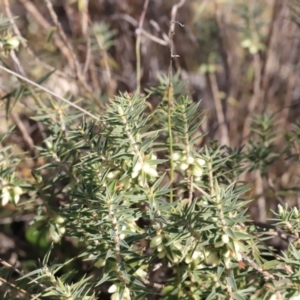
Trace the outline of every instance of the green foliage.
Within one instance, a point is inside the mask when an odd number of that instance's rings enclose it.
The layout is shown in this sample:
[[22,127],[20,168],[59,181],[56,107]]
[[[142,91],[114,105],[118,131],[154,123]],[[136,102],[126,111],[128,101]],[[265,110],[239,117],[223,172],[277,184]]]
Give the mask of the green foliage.
[[[56,124],[51,121],[52,114],[38,118],[47,129],[48,137],[40,153],[48,162],[35,172],[35,182],[31,187],[40,201],[36,208],[35,228],[50,241],[58,243],[67,236],[82,245],[78,258],[87,261],[90,271],[74,282],[75,271],[58,276],[64,266],[72,263],[73,259],[60,263],[50,263],[48,254],[40,267],[22,277],[21,281],[29,280],[36,297],[51,299],[95,299],[98,286],[112,294],[112,299],[143,299],[150,294],[162,294],[164,299],[229,299],[245,299],[259,289],[264,276],[262,266],[266,261],[260,257],[260,251],[252,229],[247,224],[244,195],[248,188],[236,182],[236,169],[240,167],[237,153],[226,148],[198,149],[194,144],[201,135],[195,135],[200,123],[198,106],[185,97],[179,97],[172,110],[172,133],[174,137],[174,158],[178,180],[172,187],[175,196],[173,203],[169,203],[170,187],[168,183],[169,158],[168,147],[161,139],[161,133],[167,132],[165,122],[158,123],[155,131],[150,128],[156,113],[147,113],[146,99],[137,92],[132,95],[121,94],[112,100],[100,122],[94,122],[85,118],[79,123],[75,112],[69,111],[62,124]],[[151,274],[160,265],[173,271],[166,283],[158,288],[153,287]],[[266,133],[270,128],[270,119],[264,118],[255,122],[257,135],[266,143],[271,137]],[[32,243],[39,242],[31,237],[33,233],[27,235]],[[246,277],[256,273],[255,280]],[[164,104],[157,109],[164,110]]]
[[[262,231],[250,220],[247,209],[251,199],[248,193],[250,186],[238,180],[245,171],[258,170],[262,178],[268,178],[268,169],[280,158],[299,163],[300,124],[296,123],[285,135],[287,145],[276,150],[275,143],[280,135],[276,115],[267,114],[253,118],[250,139],[244,147],[234,149],[214,143],[201,147],[198,142],[203,136],[201,125],[205,115],[189,97],[178,71],[173,78],[163,75],[158,76],[158,85],[149,88],[145,97],[139,90],[133,93],[121,93],[109,101],[101,117],[75,110],[75,106],[61,105],[48,94],[31,119],[40,123],[44,135],[43,144],[36,148],[36,159],[41,159],[41,165],[32,170],[32,177],[26,184],[17,178],[16,169],[20,160],[12,156],[10,147],[2,148],[0,154],[0,177],[2,205],[15,204],[20,211],[34,213],[34,218],[25,233],[27,241],[45,256],[40,263],[23,271],[6,264],[0,271],[1,279],[9,288],[3,298],[84,300],[101,299],[108,296],[113,300],[146,299],[238,299],[262,300],[267,299],[300,299],[299,264],[300,209],[279,206],[272,232]],[[259,6],[252,11],[242,5],[239,13],[245,24],[242,33],[253,42],[243,44],[254,54],[263,49],[260,34],[261,24],[251,23],[261,12]],[[96,39],[91,40],[92,51],[98,42],[102,51],[107,51],[114,43],[115,32],[102,22],[91,29]],[[16,104],[23,95],[31,95],[40,104],[41,100],[29,86],[23,84],[2,98],[6,100],[8,114],[12,106],[9,98],[14,97]],[[273,233],[289,243],[286,253],[277,253],[265,241]],[[209,54],[207,65],[202,65],[203,73],[215,72],[214,55]],[[152,94],[162,101],[155,109],[147,102]],[[63,251],[63,256],[52,257],[59,246]],[[53,73],[49,72],[36,82],[41,84]],[[13,48],[7,48],[7,39],[3,52],[6,56]],[[299,187],[288,187],[297,196]],[[81,12],[86,2],[77,1]],[[274,189],[275,200],[281,199]],[[215,26],[210,34],[215,34]]]
[[280,154],[274,151],[274,140],[275,142],[278,134],[275,129],[277,124],[274,119],[274,116],[266,114],[267,115],[258,116],[253,119],[252,126],[252,133],[254,133],[253,138],[249,142],[249,146],[247,156],[250,162],[250,169],[260,169],[261,173],[265,173],[268,166],[272,164],[276,160]]

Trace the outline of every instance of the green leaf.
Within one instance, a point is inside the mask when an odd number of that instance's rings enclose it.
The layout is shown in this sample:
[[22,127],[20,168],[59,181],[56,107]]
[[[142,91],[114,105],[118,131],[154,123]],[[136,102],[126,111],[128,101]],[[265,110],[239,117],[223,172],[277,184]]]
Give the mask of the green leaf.
[[46,43],[50,43],[52,41],[53,35],[54,35],[56,31],[56,27],[54,27],[52,26],[49,31],[46,37]]
[[263,270],[275,269],[281,262],[277,260],[270,260],[272,261],[268,261],[262,265]]
[[237,286],[235,280],[233,276],[229,276],[231,277],[226,277],[227,284],[235,291],[237,290]]
[[232,295],[233,298],[237,300],[246,300],[246,298],[244,298],[244,296],[237,292],[234,292]]
[[104,283],[105,282],[109,281],[112,277],[108,274],[104,274],[102,278],[96,283],[95,287],[96,287]]

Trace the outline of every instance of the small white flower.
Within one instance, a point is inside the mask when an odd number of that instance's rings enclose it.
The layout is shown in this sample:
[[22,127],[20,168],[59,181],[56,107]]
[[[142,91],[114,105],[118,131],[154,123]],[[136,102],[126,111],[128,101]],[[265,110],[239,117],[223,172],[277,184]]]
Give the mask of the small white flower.
[[131,176],[133,179],[137,177],[139,174],[138,172],[133,172],[131,175]]
[[144,269],[139,268],[135,273],[138,277],[142,278],[146,278],[147,274],[148,273],[143,270]]
[[194,161],[200,166],[204,166],[205,164],[205,160],[201,159],[202,158],[198,158]]
[[148,173],[151,168],[151,167],[148,163],[144,163],[142,167],[143,172],[147,173],[148,175]]
[[148,171],[148,175],[150,175],[152,177],[158,177],[158,173],[154,168],[150,168]]
[[146,174],[153,177],[157,177],[158,175],[158,174],[155,168],[148,163],[144,163],[142,167],[142,171]]
[[164,250],[164,246],[161,244],[159,245],[158,245],[156,249],[157,249],[158,252],[160,252]]
[[139,162],[137,162],[133,169],[134,174],[136,172],[138,172],[142,169],[143,165]]
[[213,251],[211,252],[209,252],[208,255],[207,255],[205,260],[206,264],[210,265],[215,266],[219,264],[220,260],[218,256],[217,252]]
[[229,241],[229,236],[227,234],[223,234],[222,237],[222,239],[223,243],[227,244]]
[[110,286],[108,290],[108,293],[115,293],[117,290],[117,285],[114,284]]
[[278,207],[278,211],[280,216],[282,216],[284,214],[284,210],[282,206],[282,205],[279,204]]
[[194,251],[192,255],[192,259],[194,260],[201,256],[201,253],[198,251]]
[[162,242],[162,236],[160,235],[156,235],[158,236],[153,237],[150,243],[150,247],[153,248],[154,248],[161,244]]
[[103,267],[105,264],[105,260],[103,259],[99,259],[95,262],[94,266],[98,268]]
[[182,162],[179,166],[180,170],[184,171],[188,169],[189,165],[186,163]]
[[17,49],[19,47],[20,43],[19,39],[16,37],[12,37],[8,39],[5,42],[5,46],[8,47],[8,48],[14,50],[12,49]]
[[202,168],[200,168],[196,166],[194,166],[192,170],[192,172],[193,176],[200,177],[203,175],[203,171]]
[[232,264],[230,257],[225,257],[224,259],[224,263],[227,269],[231,269],[229,268],[233,265]]
[[249,48],[252,44],[252,40],[250,39],[246,39],[242,41],[241,46],[244,48]]
[[107,178],[110,179],[114,179],[118,176],[119,172],[117,171],[111,171],[107,174]]
[[2,206],[5,206],[10,200],[10,195],[9,188],[7,187],[3,187],[2,192]]
[[65,219],[61,216],[57,215],[59,216],[56,216],[55,221],[56,223],[61,224],[65,222]]
[[226,258],[230,257],[230,252],[228,249],[227,252],[225,252],[223,256]]
[[62,235],[66,232],[66,228],[64,227],[58,227],[58,232],[61,236]]
[[151,155],[151,160],[156,160],[157,158],[158,157],[154,154]]
[[194,163],[194,158],[192,156],[188,156],[186,160],[187,163],[191,165],[192,164]]
[[4,186],[2,189],[2,206],[5,206],[9,201],[13,201],[16,205],[18,203],[20,199],[20,194],[21,196],[23,192],[22,189],[18,186],[12,187],[8,186]]
[[174,161],[178,161],[181,157],[180,153],[176,152],[175,151],[172,155],[173,162]]
[[130,300],[131,299],[130,294],[130,292],[128,288],[126,286],[123,293],[123,300]]
[[124,114],[124,112],[121,106],[118,106],[117,109],[120,116],[123,116]]
[[192,256],[187,255],[185,258],[185,263],[187,264],[189,264],[194,260],[190,257]]

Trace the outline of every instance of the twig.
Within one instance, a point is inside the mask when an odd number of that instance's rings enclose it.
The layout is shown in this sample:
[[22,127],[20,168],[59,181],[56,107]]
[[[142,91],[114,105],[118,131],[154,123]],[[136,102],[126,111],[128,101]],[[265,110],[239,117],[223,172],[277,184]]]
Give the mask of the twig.
[[193,187],[203,194],[204,195],[208,197],[209,197],[211,196],[207,193],[201,188],[194,183],[193,182]]
[[[76,74],[76,78],[79,82],[85,91],[94,96],[95,100],[96,97],[90,87],[87,83],[81,71],[80,66],[75,53],[72,46],[69,42],[62,29],[60,24],[57,19],[57,17],[54,11],[51,3],[49,0],[45,0],[52,19],[56,26],[59,34],[55,33],[54,32],[53,39],[56,46],[61,52],[67,60],[69,65],[75,70]],[[19,0],[27,11],[33,16],[38,23],[44,30],[49,31],[51,27],[49,23],[29,0]],[[102,108],[100,101],[96,101],[97,105]]]
[[241,253],[243,260],[247,262],[251,267],[263,275],[265,279],[273,279],[274,281],[275,277],[272,274],[264,270],[256,263],[249,257],[246,254],[242,253]]
[[140,17],[138,27],[136,30],[136,43],[135,47],[136,55],[136,82],[137,80],[136,87],[138,91],[140,89],[141,73],[141,32],[145,18],[149,2],[149,0],[145,0],[142,13]]
[[91,43],[90,38],[87,34],[86,40],[87,38],[86,45],[86,56],[85,63],[83,69],[83,75],[86,76],[87,72],[88,71],[91,60]]
[[21,215],[12,217],[1,218],[0,220],[0,223],[1,225],[6,224],[10,224],[14,222],[28,222],[34,219],[35,215],[36,214],[29,214],[25,215]]
[[[189,136],[188,131],[189,131],[188,124],[188,119],[186,113],[186,111],[184,111],[183,116],[184,135],[185,143],[185,149],[187,156],[190,156],[191,149],[189,140]],[[189,170],[187,173],[188,176],[187,181],[188,189],[189,193],[188,202],[188,206],[190,206],[191,205],[194,191],[193,184],[193,175],[191,171]]]
[[[141,29],[141,34],[155,42],[164,46],[168,46],[170,42],[168,36],[165,34],[163,34],[163,38],[165,39],[161,39],[151,34],[143,29]],[[136,27],[138,26],[138,22],[135,19],[128,15],[124,14],[114,14],[111,19],[115,19],[120,18],[131,24],[132,26]],[[151,20],[150,23],[151,25]]]
[[272,191],[273,191],[274,195],[275,196],[277,201],[282,205],[284,206],[285,204],[285,202],[283,198],[279,195],[278,196],[278,192],[276,191],[274,183],[272,179],[269,175],[268,172],[266,175],[268,184]]
[[[229,299],[230,300],[234,300],[232,287],[231,286],[227,281],[226,279],[226,288],[228,293]],[[226,273],[226,275],[229,279],[230,277],[230,271],[231,270],[227,269],[225,271]]]
[[[0,265],[1,263],[4,267],[12,269],[18,274],[22,276],[24,276],[24,273],[4,260],[0,258]],[[40,283],[36,280],[31,277],[27,276],[27,278],[31,280],[31,281],[35,283],[39,286],[44,289],[45,287],[45,285]]]
[[181,0],[179,3],[175,4],[172,8],[171,15],[171,19],[169,31],[170,47],[170,60],[168,76],[168,82],[169,80],[168,89],[168,127],[169,143],[170,165],[170,187],[171,185],[170,194],[170,203],[174,202],[173,201],[173,190],[174,176],[174,172],[173,149],[173,142],[172,125],[171,118],[173,102],[173,86],[172,82],[173,78],[173,69],[172,71],[173,58],[179,56],[174,55],[174,47],[173,38],[175,34],[175,24],[178,24],[183,27],[184,25],[179,22],[175,20],[178,9],[185,3],[185,0]]
[[223,145],[228,145],[229,147],[230,142],[229,137],[228,130],[224,113],[223,111],[222,102],[220,98],[220,94],[217,81],[216,79],[216,75],[213,73],[209,73],[209,78],[210,80],[213,97],[215,104],[218,122],[218,123],[220,130],[220,136],[221,134],[220,140],[220,144]]
[[181,0],[180,2],[176,4],[172,7],[171,16],[171,20],[170,24],[171,24],[169,33],[170,43],[171,44],[170,48],[171,52],[171,56],[172,56],[174,48],[173,41],[172,43],[173,38],[174,37],[170,38],[170,33],[172,36],[175,35],[175,24],[179,24],[183,27],[185,26],[177,21],[176,22],[176,17],[178,9],[185,3],[185,0]]
[[46,88],[30,80],[19,74],[4,67],[0,65],[0,69],[1,69],[8,73],[17,77],[22,80],[23,80],[31,85],[36,87],[42,90],[56,98],[66,103],[89,116],[98,121],[100,121],[100,119],[91,113],[77,105],[66,99],[60,96]]
[[35,298],[34,296],[34,295],[29,294],[29,292],[23,289],[12,283],[1,277],[0,276],[0,281],[14,289],[23,294],[27,296],[28,297],[30,298],[28,299],[32,299],[34,298],[38,300],[39,300],[41,299],[37,297]]
[[252,98],[250,100],[248,107],[248,113],[245,120],[244,125],[242,136],[242,143],[247,137],[248,139],[251,129],[251,121],[253,113],[259,102],[261,97],[261,91],[260,87],[261,79],[261,60],[258,52],[254,56],[254,66],[255,70],[254,85],[254,90]]
[[[112,98],[114,94],[114,90],[112,84],[112,79],[108,56],[107,52],[104,47],[102,42],[99,38],[94,29],[93,30],[93,32],[97,42],[100,50],[103,57],[104,64],[107,77],[108,94],[110,98]],[[90,27],[94,28],[92,26]]]
[[34,143],[27,130],[26,129],[26,128],[22,121],[16,113],[11,113],[12,117],[21,133],[23,137],[23,139],[25,143],[29,149],[31,154],[34,155],[35,151]]
[[[10,18],[10,22],[12,26],[14,34],[20,38],[20,42],[27,52],[34,60],[38,65],[41,65],[47,69],[53,71],[54,69],[53,67],[42,61],[36,56],[32,50],[27,44],[15,22],[14,16],[12,15],[8,1],[9,0],[4,0],[4,5],[7,16]],[[74,78],[74,77],[59,70],[55,70],[55,72],[58,76],[70,78]],[[20,73],[23,75],[21,72]]]
[[68,48],[70,56],[72,57],[73,63],[74,69],[75,67],[76,74],[78,78],[82,77],[80,66],[73,48],[66,35],[62,28],[62,27],[53,8],[53,6],[50,0],[45,0],[46,5],[50,14],[52,20],[58,31],[59,36],[66,46]]
[[262,222],[266,222],[267,217],[266,204],[266,200],[264,196],[264,192],[263,181],[260,171],[261,170],[256,170],[255,173],[255,193],[257,197],[258,195],[257,201],[259,212],[259,220]]
[[[33,16],[35,20],[45,31],[50,31],[48,30],[52,27],[49,23],[42,15],[31,1],[27,0],[19,0],[27,11],[29,13]],[[61,52],[67,60],[70,66],[74,67],[73,65],[74,63],[70,54],[70,52],[63,41],[59,38],[59,37],[56,33],[53,35],[53,39],[56,46]]]
[[[10,19],[10,23],[12,26],[14,31],[18,36],[19,30],[14,21],[13,15],[12,15],[8,1],[9,0],[4,0],[4,5],[6,14]],[[16,55],[14,50],[10,50],[10,55],[15,65],[15,66],[19,73],[21,73],[25,78],[26,76],[26,74],[19,60]]]
[[141,31],[141,32],[144,36],[153,41],[161,45],[165,46],[169,45],[169,39],[167,40],[163,40],[153,35],[152,35],[146,31],[144,30]]

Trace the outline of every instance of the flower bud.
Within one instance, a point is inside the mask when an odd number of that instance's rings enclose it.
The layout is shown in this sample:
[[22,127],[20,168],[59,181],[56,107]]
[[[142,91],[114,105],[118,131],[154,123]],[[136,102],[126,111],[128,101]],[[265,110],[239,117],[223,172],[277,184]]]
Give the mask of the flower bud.
[[156,247],[162,243],[162,236],[160,235],[156,235],[158,236],[153,237],[151,241],[150,246],[151,248],[155,248]]
[[193,176],[200,177],[203,175],[203,170],[200,168],[196,166],[194,166],[192,170],[192,172]]
[[65,222],[65,219],[61,216],[57,215],[59,216],[56,216],[55,221],[56,223],[61,224]]
[[175,151],[172,155],[173,162],[174,161],[178,161],[181,157],[180,153],[176,152]]
[[148,163],[144,163],[142,167],[143,172],[147,173],[147,175],[151,167]]
[[207,257],[206,255],[205,262],[206,264],[210,265],[215,266],[219,264],[220,260],[216,251],[212,251],[212,253],[211,251]]
[[152,177],[158,177],[158,175],[157,171],[153,168],[152,167],[148,170],[147,174]]
[[186,160],[187,164],[191,165],[192,164],[194,163],[194,158],[192,156],[188,156]]
[[105,260],[103,259],[98,259],[94,264],[95,267],[99,268],[104,266],[105,264]]
[[12,38],[8,38],[5,42],[5,46],[7,49],[14,50],[18,48],[20,44],[20,42],[18,38],[16,37],[10,37]]
[[117,285],[114,284],[110,286],[108,290],[108,293],[115,293],[117,290]]
[[186,163],[182,162],[179,166],[180,170],[184,171],[188,169],[189,165]]
[[131,176],[133,179],[137,177],[139,174],[138,172],[133,172],[131,175]]
[[228,269],[230,269],[231,265],[232,265],[231,258],[229,257],[225,257],[224,260],[225,267]]
[[121,106],[118,106],[117,109],[120,116],[123,116],[124,114],[124,112]]
[[229,241],[229,236],[227,234],[223,234],[222,236],[222,240],[224,244],[227,244]]
[[205,160],[201,159],[202,158],[197,158],[195,161],[200,167],[205,165]]
[[278,207],[278,211],[280,216],[283,216],[284,212],[284,210],[282,206],[282,205],[279,204]]
[[114,179],[119,175],[119,171],[111,171],[107,174],[107,178],[110,179]]
[[156,160],[157,158],[158,157],[154,154],[151,155],[151,160]]
[[246,39],[242,41],[241,46],[244,48],[249,48],[252,44],[252,43],[251,39]]
[[139,172],[142,168],[143,167],[142,163],[138,162],[137,162],[133,169],[134,174],[135,172]]
[[61,236],[62,235],[66,232],[66,228],[64,227],[58,227],[58,232]]
[[159,245],[158,245],[156,249],[157,249],[158,252],[160,252],[164,250],[164,246],[161,244]]
[[186,264],[190,264],[193,260],[191,256],[187,255],[185,258],[185,262]]
[[198,251],[194,251],[192,255],[192,259],[194,260],[201,256],[200,254],[202,254]]

